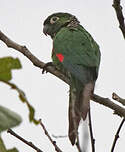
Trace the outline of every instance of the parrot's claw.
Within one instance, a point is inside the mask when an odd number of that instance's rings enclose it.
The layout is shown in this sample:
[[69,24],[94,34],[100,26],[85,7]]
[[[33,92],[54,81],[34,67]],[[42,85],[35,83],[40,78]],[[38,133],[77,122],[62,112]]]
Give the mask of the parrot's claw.
[[42,73],[43,75],[45,71],[47,73],[48,72],[47,69],[48,66],[54,66],[52,62],[49,62],[45,64],[42,71]]

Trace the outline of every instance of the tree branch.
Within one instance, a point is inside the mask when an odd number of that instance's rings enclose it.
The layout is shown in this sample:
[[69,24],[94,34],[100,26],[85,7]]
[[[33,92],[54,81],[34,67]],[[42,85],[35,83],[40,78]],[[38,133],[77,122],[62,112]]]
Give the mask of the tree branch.
[[89,120],[89,128],[91,141],[92,152],[95,152],[95,140],[93,136],[92,124],[91,119],[91,110],[89,108],[89,114],[88,112]]
[[[123,120],[121,122],[117,131],[112,145],[111,152],[113,152],[117,141],[118,140],[120,131],[125,121],[125,118],[123,118]],[[123,104],[124,106],[125,104],[125,99],[120,98],[116,93],[113,93],[112,96],[113,99]]]
[[56,135],[52,134],[52,137],[57,139],[60,138],[68,138],[68,135]]
[[26,140],[20,136],[15,133],[15,132],[10,129],[8,129],[7,133],[9,133],[17,138],[29,146],[35,150],[37,151],[35,152],[44,152],[41,150],[33,144],[33,143]]
[[[19,44],[13,41],[9,38],[3,33],[0,30],[0,40],[4,42],[7,46],[16,50],[25,55],[35,66],[40,68],[42,69],[44,67],[45,63],[41,61],[30,52],[26,47],[26,46],[19,45]],[[119,115],[123,117],[125,117],[125,109],[114,103],[109,99],[108,98],[104,98],[95,94],[94,94],[91,99],[96,102],[101,104],[115,111],[114,112],[114,113]],[[48,66],[47,69],[47,71],[54,75],[65,82],[65,83],[69,84],[70,83],[69,78],[68,78],[63,74],[59,71],[53,67]]]
[[122,6],[120,4],[120,0],[113,0],[113,5],[112,5],[114,8],[116,12],[117,18],[119,22],[119,27],[121,30],[124,38],[125,40],[125,26],[124,17],[122,11]]
[[120,131],[125,121],[125,117],[120,124],[120,125],[116,133],[113,143],[111,150],[111,152],[113,152],[117,141],[118,140]]
[[120,103],[125,106],[125,99],[124,99],[120,97],[115,93],[113,93],[112,96],[112,98]]
[[[12,48],[23,54],[25,56],[37,67],[38,67],[42,69],[45,65],[45,63],[41,61],[30,52],[26,47],[27,46],[20,45],[17,43],[13,41],[9,38],[2,32],[0,30],[0,40],[4,42],[9,48]],[[69,80],[61,73],[53,67],[49,67],[51,66],[47,67],[47,71],[54,75],[58,77],[62,80],[67,83],[69,83]]]
[[116,114],[122,117],[125,117],[125,109],[111,101],[109,98],[104,98],[99,96],[95,94],[92,96],[92,100],[105,106],[113,110],[114,110],[114,114]]
[[45,127],[41,120],[41,118],[39,121],[41,126],[43,129],[45,133],[45,134],[48,138],[52,144],[55,148],[55,151],[60,152],[62,152],[62,150],[57,146],[56,141],[53,141]]
[[62,150],[57,146],[56,141],[53,141],[48,132],[41,120],[41,118],[39,121],[41,126],[43,129],[45,133],[45,134],[48,138],[52,144],[55,148],[55,151],[60,152],[62,152]]

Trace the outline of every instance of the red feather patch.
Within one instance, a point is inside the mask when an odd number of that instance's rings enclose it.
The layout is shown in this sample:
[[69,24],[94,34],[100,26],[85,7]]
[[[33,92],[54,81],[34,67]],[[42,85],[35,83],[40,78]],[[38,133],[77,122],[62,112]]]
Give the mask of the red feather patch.
[[56,54],[56,55],[60,62],[63,62],[64,58],[64,56],[60,53],[61,54]]

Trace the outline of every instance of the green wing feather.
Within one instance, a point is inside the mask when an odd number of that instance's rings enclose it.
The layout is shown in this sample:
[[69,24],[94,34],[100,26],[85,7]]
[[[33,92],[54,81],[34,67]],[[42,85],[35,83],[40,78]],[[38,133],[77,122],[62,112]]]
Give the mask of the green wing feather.
[[79,27],[75,28],[65,27],[60,30],[56,35],[53,41],[54,52],[52,57],[55,65],[59,62],[55,54],[59,53],[63,54],[64,58],[63,62],[61,63],[65,69],[66,70],[70,71],[70,72],[82,81],[83,79],[83,75],[85,75],[86,69],[90,67],[91,71],[95,71],[95,79],[97,78],[100,60],[100,54],[99,47],[96,42],[95,42],[91,36],[83,27],[79,25]]

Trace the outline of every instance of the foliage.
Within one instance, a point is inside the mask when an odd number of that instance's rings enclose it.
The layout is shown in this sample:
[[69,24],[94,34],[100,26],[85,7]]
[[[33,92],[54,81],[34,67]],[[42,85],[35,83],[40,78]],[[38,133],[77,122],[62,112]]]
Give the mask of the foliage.
[[20,116],[14,112],[13,112],[7,108],[6,108],[2,106],[0,106],[0,132],[7,130],[9,128],[15,127],[16,126],[20,124],[22,120]]
[[[8,85],[13,89],[15,89],[18,93],[18,94],[20,101],[21,101],[27,105],[29,112],[29,120],[30,122],[34,122],[34,124],[38,124],[38,121],[34,118],[35,112],[34,108],[31,106],[26,97],[25,93],[21,89],[17,87],[17,85],[9,81],[12,80],[12,70],[17,69],[21,69],[22,67],[19,59],[18,58],[8,57],[2,57],[4,58],[0,58],[0,82],[4,83]],[[21,123],[22,120],[20,116],[14,112],[7,108],[0,105],[0,133],[10,128],[17,126]],[[15,148],[7,150],[1,137],[0,138],[0,152],[17,152],[19,151]]]
[[0,138],[0,152],[17,152],[19,151],[15,148],[14,148],[7,150],[1,137]]
[[15,59],[11,57],[3,57],[5,58],[0,58],[0,80],[3,81],[8,81],[12,79],[12,77],[11,70],[16,69],[20,69],[21,68],[21,64],[18,58]]
[[10,82],[10,81],[12,78],[12,70],[15,69],[21,69],[22,67],[19,59],[17,58],[15,59],[11,57],[2,57],[4,58],[0,58],[0,81],[8,85],[13,89],[14,89],[18,92],[19,96],[18,94],[20,100],[24,103],[26,103],[27,106],[29,111],[29,121],[31,122],[35,122],[33,123],[38,124],[38,120],[37,120],[34,118],[35,112],[34,108],[32,107],[28,101],[24,92],[25,91],[23,91],[19,88],[18,88],[16,84]]

